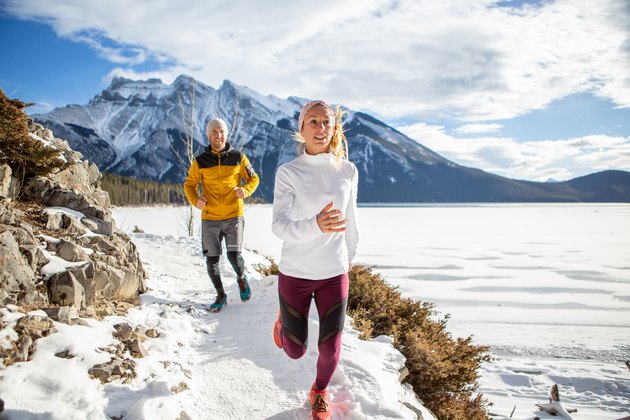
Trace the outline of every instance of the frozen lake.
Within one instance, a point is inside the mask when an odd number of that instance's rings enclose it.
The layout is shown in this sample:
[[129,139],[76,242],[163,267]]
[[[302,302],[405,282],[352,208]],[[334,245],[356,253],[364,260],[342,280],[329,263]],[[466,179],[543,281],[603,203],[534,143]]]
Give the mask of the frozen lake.
[[[630,373],[622,361],[630,359],[630,204],[500,204],[496,205],[436,205],[416,207],[363,207],[359,208],[361,239],[356,263],[374,266],[390,284],[398,287],[404,296],[431,302],[440,314],[451,314],[447,326],[453,335],[463,337],[473,336],[475,343],[491,346],[494,361],[482,366],[480,391],[494,404],[490,411],[506,418],[516,405],[515,418],[531,418],[536,409],[534,404],[547,401],[551,384],[559,384],[562,399],[567,406],[579,409],[574,419],[616,419],[630,414]],[[270,232],[271,205],[247,207],[245,247],[279,260],[281,242]],[[173,223],[174,235],[184,234]],[[128,226],[134,223],[127,210]],[[152,228],[137,222],[148,233]],[[138,209],[138,221],[142,220],[142,209]],[[163,209],[171,214],[181,209]]]

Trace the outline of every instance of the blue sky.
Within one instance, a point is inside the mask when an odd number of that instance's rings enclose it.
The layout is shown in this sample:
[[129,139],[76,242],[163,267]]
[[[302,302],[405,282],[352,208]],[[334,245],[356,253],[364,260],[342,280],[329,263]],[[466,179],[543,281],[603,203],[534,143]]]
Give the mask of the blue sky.
[[458,163],[514,178],[534,180],[566,179],[606,169],[630,169],[630,3],[625,0],[496,1],[492,0],[431,2],[423,0],[320,0],[316,6],[305,0],[269,2],[241,1],[227,3],[216,0],[188,2],[185,8],[176,0],[146,2],[79,0],[4,0],[0,5],[0,41],[6,58],[0,62],[0,86],[9,96],[36,103],[29,112],[43,112],[69,104],[83,104],[108,86],[115,74],[134,79],[157,77],[170,84],[182,72],[216,88],[225,78],[265,94],[324,98],[374,115],[428,147]]

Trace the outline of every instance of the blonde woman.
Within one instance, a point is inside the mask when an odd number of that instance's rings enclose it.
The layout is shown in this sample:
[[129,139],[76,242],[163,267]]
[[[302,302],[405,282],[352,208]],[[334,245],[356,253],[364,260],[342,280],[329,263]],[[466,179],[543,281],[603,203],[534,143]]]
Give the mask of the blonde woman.
[[299,115],[296,138],[300,143],[301,152],[297,158],[279,167],[276,174],[274,193],[272,230],[283,242],[279,267],[279,315],[273,329],[274,342],[293,360],[301,357],[306,353],[308,333],[308,314],[313,297],[319,316],[318,358],[315,379],[309,394],[309,400],[312,406],[312,419],[331,419],[330,400],[327,388],[339,360],[349,285],[347,273],[356,254],[358,242],[357,198],[358,174],[356,166],[347,159],[347,145],[341,122],[344,113],[339,108],[335,111],[323,99],[304,104]]

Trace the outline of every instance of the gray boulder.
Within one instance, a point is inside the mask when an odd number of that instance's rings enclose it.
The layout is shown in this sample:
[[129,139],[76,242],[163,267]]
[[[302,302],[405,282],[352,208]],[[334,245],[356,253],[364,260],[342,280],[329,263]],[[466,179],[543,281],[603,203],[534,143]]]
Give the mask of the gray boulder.
[[[20,294],[27,293],[34,290],[37,277],[28,260],[23,256],[18,243],[10,230],[5,230],[0,232],[0,261],[3,261],[2,268],[0,271],[0,289],[4,290],[6,296],[13,297],[12,302],[17,302]],[[4,226],[0,226],[1,231]]]
[[43,308],[44,312],[48,315],[48,317],[58,322],[64,323],[70,325],[73,319],[79,318],[78,310],[73,306],[60,306],[56,307]]
[[47,215],[47,219],[46,228],[50,230],[57,230],[63,228],[63,221],[62,214],[60,213],[48,213]]
[[[145,290],[146,275],[136,248],[127,235],[115,231],[111,205],[108,194],[100,188],[101,174],[96,165],[82,160],[82,155],[72,150],[66,141],[54,137],[53,133],[38,124],[31,122],[29,128],[31,135],[38,137],[57,148],[68,166],[45,177],[39,177],[29,181],[20,192],[20,205],[10,199],[14,182],[9,166],[0,165],[0,259],[5,262],[0,277],[0,304],[18,304],[27,303],[46,308],[50,303],[71,307],[88,315],[106,315],[113,310],[118,311],[138,302],[138,295]],[[40,270],[48,261],[45,250],[69,262],[86,261],[83,265],[71,267],[44,279]],[[59,207],[73,210],[84,215],[78,218],[73,212],[56,212],[46,211],[45,207]],[[60,240],[42,242],[37,236],[40,232]],[[83,248],[92,249],[92,253]]]
[[3,163],[0,167],[0,198],[14,199],[16,195],[16,180],[12,175],[12,171],[10,167]]
[[89,257],[85,250],[80,246],[75,243],[62,239],[56,244],[56,252],[57,256],[67,261],[73,262],[84,261],[88,261]]
[[49,298],[51,303],[73,306],[77,308],[85,308],[85,292],[83,286],[78,282],[73,274],[69,271],[65,271],[53,275],[48,281]]

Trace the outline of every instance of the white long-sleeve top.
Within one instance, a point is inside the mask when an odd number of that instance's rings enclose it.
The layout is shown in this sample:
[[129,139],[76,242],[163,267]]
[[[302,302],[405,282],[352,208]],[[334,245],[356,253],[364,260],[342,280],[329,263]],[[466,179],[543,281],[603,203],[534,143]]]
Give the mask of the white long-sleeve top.
[[[356,254],[359,237],[358,229],[357,206],[358,170],[351,161],[338,159],[331,153],[310,155],[305,152],[293,160],[280,166],[276,174],[274,192],[272,230],[275,235],[283,240],[279,269],[283,274],[304,279],[321,280],[346,273]],[[332,209],[342,209],[347,220],[345,232],[323,233],[317,223],[317,214],[332,200]]]

